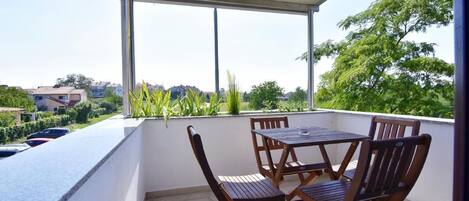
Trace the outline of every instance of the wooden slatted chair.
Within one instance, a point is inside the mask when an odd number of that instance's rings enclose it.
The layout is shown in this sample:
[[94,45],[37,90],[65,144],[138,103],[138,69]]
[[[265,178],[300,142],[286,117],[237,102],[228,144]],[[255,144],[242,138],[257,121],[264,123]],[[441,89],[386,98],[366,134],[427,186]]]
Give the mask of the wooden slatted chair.
[[371,141],[367,140],[362,143],[357,170],[352,181],[344,180],[340,180],[323,183],[315,185],[301,187],[299,195],[304,201],[355,201],[368,200],[391,201],[403,201],[414,186],[423,167],[428,153],[431,141],[431,136],[427,134],[423,134],[419,136],[406,137],[393,139]]
[[[255,132],[251,132],[254,150],[255,155],[257,164],[259,171],[262,175],[274,179],[274,174],[277,168],[277,164],[274,164],[270,156],[267,156],[268,164],[263,163],[261,157],[261,152],[266,152],[266,147],[264,142],[261,144],[258,143],[257,136]],[[250,120],[251,130],[260,129],[266,129],[285,128],[289,128],[288,119],[285,115],[284,117],[252,118]],[[306,164],[298,160],[294,149],[291,149],[290,153],[291,161],[287,161],[286,166],[291,169],[295,168],[299,171],[291,171],[286,174],[297,174],[299,178],[302,183],[307,183],[311,180],[315,178],[314,175],[321,174],[321,171],[302,171],[300,167]],[[275,150],[283,150],[283,145],[276,141],[269,139],[266,142],[270,151]],[[310,177],[306,178],[304,177],[303,173],[311,173]]]
[[220,176],[221,183],[218,183],[213,174],[208,163],[204,150],[200,135],[196,132],[192,126],[188,126],[187,130],[189,138],[193,151],[207,181],[211,189],[219,201],[285,201],[285,194],[275,187],[273,185],[270,181],[259,174],[240,176]]
[[[373,116],[371,122],[369,132],[369,137],[373,140],[392,139],[404,137],[407,128],[411,128],[410,136],[418,136],[420,129],[420,121],[416,120],[403,119],[389,118]],[[357,166],[358,160],[354,160],[349,163],[348,170],[345,170],[342,176],[347,179],[352,179],[355,173],[355,169]],[[337,172],[338,168],[338,164],[334,168]]]

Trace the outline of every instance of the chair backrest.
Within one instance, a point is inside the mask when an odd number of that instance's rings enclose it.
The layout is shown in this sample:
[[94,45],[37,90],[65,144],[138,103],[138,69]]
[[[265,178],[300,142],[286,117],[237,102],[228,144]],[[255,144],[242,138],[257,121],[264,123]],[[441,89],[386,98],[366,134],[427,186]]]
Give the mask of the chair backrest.
[[[251,128],[252,130],[257,129],[266,129],[283,128],[287,128],[289,127],[288,122],[288,118],[285,116],[281,117],[277,117],[257,118],[251,118],[250,121]],[[270,150],[281,149],[283,149],[283,146],[278,142],[270,139],[266,141],[268,145]],[[256,133],[252,132],[254,147],[261,151],[265,149],[263,145],[259,145],[257,142]]]
[[219,201],[226,201],[226,199],[220,187],[218,182],[215,178],[212,172],[206,157],[201,139],[200,135],[196,132],[194,128],[191,125],[187,127],[188,136],[194,153],[198,162],[207,181],[211,189]]
[[[370,138],[379,140],[384,139],[393,139],[395,138],[404,137],[405,131],[406,131],[406,127],[410,127],[412,130],[410,136],[416,136],[419,134],[420,126],[420,121],[415,120],[388,118],[374,116],[372,118],[369,133]],[[378,128],[379,125],[379,130]]]
[[357,168],[353,178],[350,190],[346,194],[346,201],[365,200],[382,200],[403,201],[414,185],[424,165],[429,149],[431,141],[431,136],[427,134],[421,134],[423,135],[384,140],[377,140],[373,141],[369,140],[364,141],[362,145]]

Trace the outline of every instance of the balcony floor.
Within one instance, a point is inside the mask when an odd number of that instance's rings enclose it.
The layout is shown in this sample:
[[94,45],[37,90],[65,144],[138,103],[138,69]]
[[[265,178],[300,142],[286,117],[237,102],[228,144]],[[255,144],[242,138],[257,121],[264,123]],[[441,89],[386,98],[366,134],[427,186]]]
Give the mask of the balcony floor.
[[[191,193],[178,195],[166,196],[155,198],[150,199],[146,199],[146,201],[217,201],[217,200],[211,191],[201,191],[199,192]],[[281,184],[281,190],[284,192],[289,192],[295,188],[298,184],[299,182],[297,178],[297,177],[290,176],[287,180]],[[329,181],[329,177],[326,175],[322,175],[322,176],[318,178],[315,182],[316,183]],[[295,196],[294,200],[298,200],[300,198],[296,197]]]

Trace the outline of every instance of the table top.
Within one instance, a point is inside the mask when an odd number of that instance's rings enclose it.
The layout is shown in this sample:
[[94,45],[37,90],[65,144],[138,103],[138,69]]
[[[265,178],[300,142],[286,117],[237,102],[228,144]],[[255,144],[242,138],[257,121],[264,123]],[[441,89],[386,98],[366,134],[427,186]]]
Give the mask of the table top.
[[[361,141],[362,140],[370,138],[367,136],[351,133],[340,131],[336,131],[325,128],[317,127],[303,127],[301,128],[287,128],[265,129],[261,129],[253,130],[253,132],[262,136],[273,140],[278,141],[289,146],[297,147],[300,146],[310,146],[315,145],[330,144]],[[303,133],[307,131],[307,134]]]

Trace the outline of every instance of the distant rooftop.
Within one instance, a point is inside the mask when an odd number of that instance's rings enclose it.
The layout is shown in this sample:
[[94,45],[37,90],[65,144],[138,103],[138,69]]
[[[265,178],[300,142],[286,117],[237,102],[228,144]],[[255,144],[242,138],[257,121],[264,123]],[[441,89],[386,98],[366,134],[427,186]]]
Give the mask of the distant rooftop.
[[79,94],[85,92],[85,90],[83,89],[76,89],[73,87],[59,87],[45,86],[43,87],[37,87],[39,88],[29,90],[31,94],[36,95],[59,94]]

